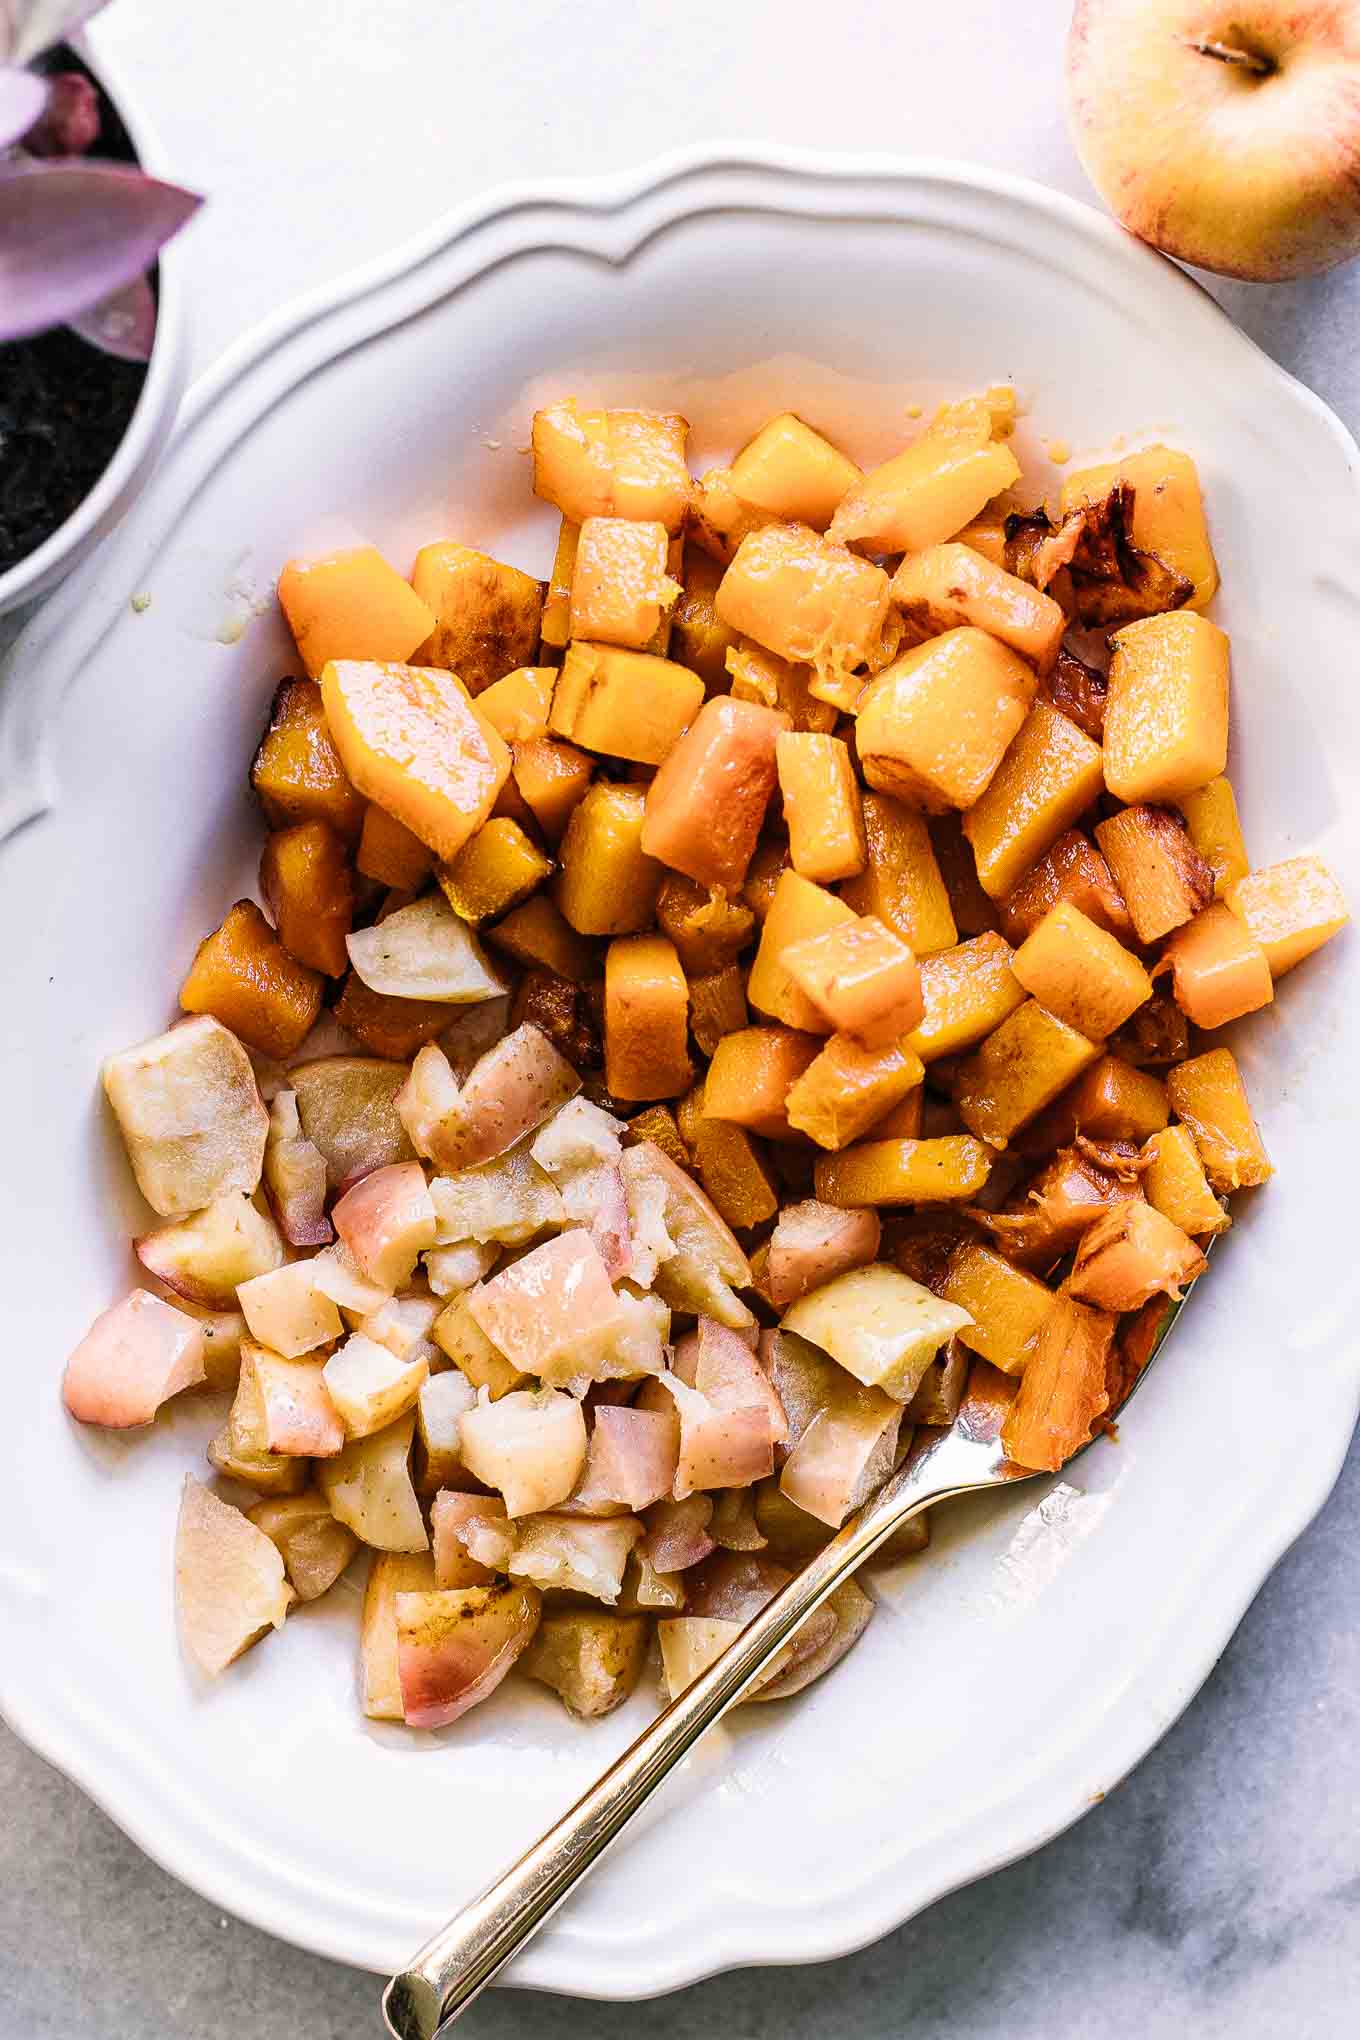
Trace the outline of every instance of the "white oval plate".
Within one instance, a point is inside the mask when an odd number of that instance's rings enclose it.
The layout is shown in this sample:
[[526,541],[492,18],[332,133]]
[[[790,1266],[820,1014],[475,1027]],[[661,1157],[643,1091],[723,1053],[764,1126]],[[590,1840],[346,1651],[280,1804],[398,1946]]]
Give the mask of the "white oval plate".
[[[114,540],[41,615],[12,657],[0,723],[0,828],[36,814],[1,851],[10,1206],[3,1242],[9,1361],[0,1504],[0,1703],[19,1733],[81,1783],[160,1863],[231,1911],[324,1954],[386,1970],[537,1833],[635,1732],[650,1702],[583,1729],[539,1689],[517,1684],[443,1736],[366,1725],[353,1697],[357,1586],[303,1612],[208,1691],[190,1679],[175,1643],[169,1580],[177,1488],[217,1420],[201,1402],[124,1441],[69,1425],[56,1393],[64,1352],[127,1277],[135,1202],[96,1097],[98,1057],[163,1025],[196,940],[252,881],[261,836],[244,774],[286,643],[265,599],[284,557],[345,536],[367,535],[404,566],[420,542],[452,533],[546,572],[555,520],[528,498],[527,411],[545,389],[681,407],[694,421],[698,457],[726,448],[778,404],[795,403],[864,458],[898,443],[902,405],[1012,376],[1028,402],[1027,447],[1060,433],[1079,451],[1164,433],[1195,453],[1207,488],[1235,648],[1234,772],[1256,861],[1317,847],[1360,898],[1360,715],[1353,680],[1360,580],[1357,450],[1333,417],[1237,333],[1191,282],[1092,212],[1034,187],[939,163],[675,159],[622,182],[506,194],[391,266],[305,305],[240,348],[195,396],[156,482]],[[881,1614],[846,1667],[795,1705],[751,1712],[713,1734],[636,1832],[517,1965],[515,1982],[605,1997],[653,1994],[735,1963],[808,1961],[847,1950],[1065,1827],[1140,1758],[1192,1697],[1269,1568],[1327,1496],[1357,1413],[1356,1257],[1348,1201],[1357,1131],[1354,941],[1344,938],[1292,976],[1239,1043],[1279,1177],[1251,1198],[1122,1430],[1058,1483],[946,1512],[929,1557],[885,1579]]]

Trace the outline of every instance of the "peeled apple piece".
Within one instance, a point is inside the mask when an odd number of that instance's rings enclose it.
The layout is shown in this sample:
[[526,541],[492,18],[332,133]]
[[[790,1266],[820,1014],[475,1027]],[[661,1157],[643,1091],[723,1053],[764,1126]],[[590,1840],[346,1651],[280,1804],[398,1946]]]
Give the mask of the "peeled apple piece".
[[416,1420],[411,1410],[402,1419],[371,1436],[349,1441],[338,1455],[320,1462],[316,1471],[321,1491],[335,1517],[350,1527],[363,1542],[382,1552],[424,1552],[430,1543],[408,1468]]
[[281,1627],[294,1595],[286,1580],[284,1562],[273,1542],[240,1511],[225,1502],[191,1476],[185,1476],[175,1546],[175,1594],[181,1636],[191,1656],[206,1675],[215,1677],[271,1628]]
[[226,1027],[207,1014],[180,1022],[161,1035],[107,1058],[101,1070],[103,1085],[119,1125],[135,1177],[148,1204],[164,1218],[196,1211],[233,1192],[252,1194],[260,1182],[269,1120],[246,1049]]
[[504,990],[475,936],[437,891],[395,912],[376,925],[355,932],[346,938],[351,962],[358,977],[370,989],[385,996],[465,1005],[493,998]]
[[170,1288],[194,1302],[216,1309],[227,1309],[235,1304],[237,1286],[281,1267],[285,1259],[282,1239],[272,1220],[259,1210],[244,1193],[231,1193],[185,1219],[161,1227],[133,1242],[141,1263]]
[[892,1267],[877,1264],[843,1273],[801,1299],[784,1315],[783,1326],[820,1347],[864,1385],[879,1388],[902,1403],[910,1402],[930,1364],[949,1337],[973,1322],[969,1313],[936,1297],[932,1292]]

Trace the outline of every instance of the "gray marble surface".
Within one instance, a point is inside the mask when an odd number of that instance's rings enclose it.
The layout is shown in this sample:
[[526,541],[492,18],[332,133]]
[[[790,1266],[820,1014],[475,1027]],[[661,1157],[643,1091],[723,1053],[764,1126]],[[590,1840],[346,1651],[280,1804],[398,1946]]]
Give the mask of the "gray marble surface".
[[[214,195],[192,250],[199,368],[285,295],[389,246],[459,197],[510,176],[607,169],[681,143],[718,137],[949,151],[1086,194],[1059,113],[1060,38],[1069,0],[957,0],[939,10],[839,0],[833,25],[815,0],[641,0],[621,11],[608,0],[461,0],[457,9],[405,0],[234,0],[231,8],[184,8],[174,0],[122,0],[99,33],[142,83],[155,124],[186,178]],[[498,1992],[467,2015],[468,2040],[625,2040],[643,2023],[660,2040],[711,2030],[740,2040],[1166,2040],[1339,2040],[1356,2030],[1355,1982],[1360,1966],[1360,1640],[1354,1614],[1355,1553],[1360,1547],[1360,1447],[1325,1510],[1272,1575],[1188,1713],[1119,1791],[1041,1853],[946,1900],[864,1953],[806,1970],[736,1972],[641,2009]],[[375,1979],[297,1952],[220,1915],[158,1871],[67,1783],[0,1731],[0,2040],[348,2040],[378,2031]],[[1244,329],[1360,430],[1360,266],[1312,285],[1218,291]],[[449,123],[410,84],[417,30],[421,75],[477,76]],[[568,74],[583,66],[608,121],[584,122]],[[777,19],[782,44],[779,90],[771,89],[768,39]]]

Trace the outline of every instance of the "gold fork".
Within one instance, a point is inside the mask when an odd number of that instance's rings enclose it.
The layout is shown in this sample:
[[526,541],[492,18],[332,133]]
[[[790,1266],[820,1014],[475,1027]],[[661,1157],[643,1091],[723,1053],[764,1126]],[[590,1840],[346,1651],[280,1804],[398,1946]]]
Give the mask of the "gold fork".
[[[459,1911],[389,1983],[382,1999],[386,2026],[396,2040],[433,2040],[440,2028],[458,2017],[559,1907],[699,1737],[741,1697],[810,1614],[913,1515],[953,1497],[1040,1476],[1007,1460],[999,1442],[1002,1422],[1016,1383],[978,1361],[952,1428],[921,1434],[899,1470],[744,1628],[720,1657],[671,1703],[568,1811],[505,1873]],[[1140,1382],[1183,1306],[1172,1301],[1148,1335]]]

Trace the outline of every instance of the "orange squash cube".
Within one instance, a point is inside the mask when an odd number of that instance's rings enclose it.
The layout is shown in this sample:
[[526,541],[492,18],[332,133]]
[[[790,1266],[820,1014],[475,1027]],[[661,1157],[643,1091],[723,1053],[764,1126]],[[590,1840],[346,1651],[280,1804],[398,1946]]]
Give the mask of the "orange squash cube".
[[779,1208],[778,1184],[751,1134],[741,1125],[700,1115],[694,1134],[694,1165],[705,1191],[726,1224],[739,1229],[762,1224],[774,1217]]
[[853,461],[791,412],[770,419],[736,457],[730,469],[730,486],[739,499],[769,516],[824,531],[845,494],[862,479],[861,471]]
[[662,866],[643,852],[641,845],[646,800],[642,788],[600,781],[592,785],[573,812],[561,845],[559,875],[554,889],[557,902],[567,922],[581,934],[601,936],[634,933],[651,927],[663,873]]
[[680,873],[667,871],[662,878],[654,909],[659,929],[674,943],[687,977],[708,976],[724,970],[752,938],[756,919],[748,906],[702,886]]
[[928,812],[970,807],[981,797],[1025,719],[1035,695],[1035,674],[1016,653],[980,629],[964,627],[945,632],[901,656],[870,682],[859,702],[855,739],[862,773],[870,784]]
[[788,1139],[791,1126],[785,1109],[792,1087],[817,1056],[822,1045],[820,1039],[784,1026],[753,1026],[724,1036],[716,1045],[704,1087],[703,1111],[708,1117],[732,1122],[771,1139]]
[[540,634],[543,645],[558,650],[563,649],[570,639],[570,602],[580,530],[580,524],[564,516],[561,522],[553,564],[543,605],[540,623]]
[[1249,1105],[1236,1060],[1229,1049],[1219,1047],[1179,1065],[1168,1074],[1167,1089],[1172,1109],[1189,1128],[1211,1186],[1221,1193],[1264,1183],[1274,1173]]
[[741,898],[753,915],[755,922],[762,926],[767,918],[780,880],[785,872],[792,868],[786,838],[776,835],[758,841],[741,892]]
[[220,926],[200,943],[180,993],[180,1005],[186,1013],[209,1013],[250,1047],[279,1060],[293,1054],[312,1029],[320,1011],[323,976],[290,955],[256,904],[242,899],[231,907]]
[[1072,722],[1044,700],[1035,703],[982,796],[965,814],[963,829],[974,851],[980,883],[992,899],[1011,893],[1023,875],[1104,790],[1102,751]]
[[689,1171],[692,1165],[691,1154],[680,1133],[675,1114],[668,1106],[658,1104],[648,1106],[628,1121],[627,1145],[649,1142],[656,1146],[679,1167]]
[[1107,788],[1121,801],[1174,801],[1222,774],[1226,763],[1229,713],[1229,642],[1223,630],[1196,611],[1183,609],[1133,621],[1114,633],[1104,724],[1104,771]]
[[333,1011],[335,1020],[371,1055],[392,1061],[406,1061],[416,1050],[445,1031],[456,1009],[445,1003],[390,996],[372,991],[352,969],[345,979]]
[[549,720],[552,732],[592,751],[654,766],[667,757],[704,703],[704,686],[699,677],[680,665],[648,653],[574,640],[569,647],[557,681]]
[[532,895],[488,931],[488,939],[527,967],[549,971],[579,985],[598,975],[598,956],[592,944],[570,927],[553,901],[543,891]]
[[477,698],[478,712],[509,744],[547,736],[549,715],[558,669],[549,666],[521,666],[489,685]]
[[1264,948],[1223,902],[1214,902],[1173,934],[1163,951],[1162,964],[1170,966],[1175,1000],[1192,1024],[1205,1029],[1216,1028],[1272,1002],[1274,994],[1270,967]]
[[925,1068],[919,1057],[902,1040],[871,1049],[848,1035],[835,1033],[787,1091],[787,1123],[827,1149],[838,1150],[863,1137],[885,1115],[921,1085]]
[[432,610],[413,587],[371,546],[360,546],[312,560],[289,560],[278,579],[278,597],[308,674],[315,680],[331,660],[407,661],[429,635],[435,620]]
[[807,1033],[825,1033],[830,1030],[817,1005],[795,984],[783,960],[786,949],[837,926],[853,922],[857,917],[844,902],[789,869],[778,880],[748,978],[747,993],[750,1004],[762,1013]]
[[1230,1227],[1231,1218],[1213,1193],[1190,1128],[1182,1123],[1153,1132],[1145,1144],[1141,1155],[1146,1165],[1139,1180],[1148,1203],[1192,1237],[1215,1234]]
[[480,719],[462,688],[443,671],[393,663],[341,660],[326,665],[321,683],[328,725],[348,775],[361,792],[403,822],[444,861],[449,861],[489,815],[510,768],[510,756],[500,736]]
[[718,588],[715,611],[722,622],[790,661],[810,663],[820,674],[847,675],[871,657],[882,638],[890,607],[890,582],[884,570],[803,525],[768,525],[744,538]]
[[1067,1285],[1068,1293],[1078,1300],[1117,1313],[1139,1309],[1155,1295],[1163,1294],[1179,1299],[1184,1285],[1195,1280],[1206,1266],[1204,1254],[1176,1224],[1140,1196],[1128,1198],[1107,1211],[1083,1233]]
[[910,1205],[961,1201],[977,1196],[986,1185],[993,1159],[986,1145],[969,1135],[948,1135],[932,1139],[871,1139],[818,1159],[813,1176],[818,1200],[841,1207]]
[[616,517],[661,522],[669,533],[681,529],[692,488],[685,455],[689,424],[678,415],[639,410],[606,410],[586,408],[569,398],[535,413],[532,423],[533,491],[578,524],[590,517]]
[[924,1015],[919,966],[911,949],[877,919],[869,918],[839,924],[783,951],[783,966],[796,988],[811,1000],[833,1032],[851,1035],[868,1048],[887,1047],[919,1025]]
[[1011,511],[1010,501],[1003,496],[1000,500],[985,507],[979,515],[964,526],[955,534],[957,541],[998,567],[1005,568],[1007,564],[1006,518]]
[[700,676],[708,694],[726,691],[726,656],[738,639],[716,615],[715,600],[723,569],[720,563],[698,545],[686,541],[682,556],[682,592],[672,614],[671,657]]
[[434,615],[433,628],[416,653],[414,663],[454,673],[473,696],[531,660],[538,649],[544,585],[519,570],[454,541],[443,541],[421,548],[412,571],[412,586]]
[[980,628],[1015,652],[1042,676],[1053,668],[1067,625],[1066,613],[1053,598],[962,543],[949,542],[906,555],[893,578],[892,594],[911,631],[924,639],[968,625]]
[[1179,797],[1177,802],[1192,843],[1214,874],[1214,898],[1223,898],[1234,883],[1248,874],[1250,866],[1242,834],[1233,787],[1226,776],[1220,775],[1201,787]]
[[1086,918],[1122,941],[1134,935],[1128,909],[1103,856],[1079,830],[1067,830],[998,903],[999,925],[1007,940],[1017,947],[1025,941],[1054,906],[1065,900],[1078,909]]
[[676,1097],[688,1090],[694,1076],[688,1053],[688,995],[686,981],[673,945],[662,936],[638,934],[613,939],[606,954],[604,1000],[606,1085],[614,1097],[627,1102]]
[[353,876],[341,840],[325,822],[311,821],[271,833],[266,842],[260,869],[261,890],[284,948],[299,961],[330,976],[343,976],[350,965],[345,940],[352,924],[354,905]]
[[1099,1047],[1031,999],[1018,1009],[981,1043],[959,1070],[954,1101],[965,1126],[995,1147],[1005,1148],[1017,1132],[1047,1106],[1099,1056]]
[[731,487],[731,470],[725,467],[710,469],[693,484],[690,511],[690,524],[696,544],[724,567],[730,564],[744,538],[773,521],[767,514],[742,501]]
[[978,880],[973,851],[962,832],[962,815],[955,810],[930,819],[928,826],[930,842],[944,885],[954,923],[960,935],[968,936],[997,929],[999,918],[996,905],[984,892]]
[[551,871],[551,862],[513,819],[493,817],[467,842],[452,863],[439,870],[439,883],[454,912],[475,926],[503,914],[533,891]]
[[690,1027],[702,1055],[712,1057],[722,1039],[747,1028],[749,1019],[742,973],[734,964],[707,976],[688,976],[690,1000]]
[[571,639],[595,640],[612,645],[642,649],[650,643],[682,591],[668,575],[669,538],[664,524],[611,517],[591,517],[581,523],[571,591],[569,620]]
[[986,399],[975,399],[944,407],[924,433],[902,453],[869,472],[841,503],[829,527],[829,535],[837,541],[861,543],[881,552],[916,552],[951,538],[991,500],[1018,481],[1021,469],[1011,449],[994,437],[996,419]]
[[1191,457],[1160,444],[1070,473],[1063,482],[1060,507],[1064,515],[1082,503],[1103,501],[1117,480],[1127,483],[1134,493],[1129,533],[1133,545],[1192,582],[1194,591],[1188,605],[1197,610],[1205,607],[1216,592],[1219,578],[1207,528],[1197,470]]
[[857,875],[866,864],[865,838],[858,783],[848,746],[839,738],[810,732],[783,731],[776,740],[776,763],[793,868],[819,884]]
[[918,959],[923,1010],[922,1020],[909,1036],[909,1044],[926,1063],[970,1049],[990,1034],[1025,1002],[1025,993],[1011,969],[1013,951],[1000,935],[990,931],[947,950]]
[[1152,979],[1134,955],[1065,900],[1054,906],[1014,954],[1011,967],[1021,986],[1053,1014],[1090,1039],[1100,1040],[1117,1030],[1153,993]]
[[1022,1152],[1044,1156],[1069,1145],[1079,1133],[1094,1141],[1142,1141],[1168,1124],[1169,1110],[1165,1086],[1151,1071],[1137,1068],[1116,1055],[1104,1054],[1036,1118],[1015,1145]]
[[1039,1329],[1016,1396],[1005,1417],[1001,1433],[1002,1449],[1015,1464],[1036,1470],[1056,1471],[1088,1440],[1096,1421],[1110,1405],[1105,1380],[1118,1318],[1059,1293]]
[[277,689],[271,705],[270,718],[251,767],[251,782],[271,828],[313,820],[325,821],[347,844],[357,841],[364,821],[366,804],[344,770],[327,725],[320,687],[312,680],[284,680]]
[[921,1138],[923,1130],[924,1086],[920,1084],[873,1123],[868,1135],[875,1141],[900,1140],[915,1140]]
[[1273,977],[1278,978],[1337,934],[1350,918],[1342,889],[1320,858],[1305,856],[1284,861],[1236,880],[1225,891],[1226,904],[1264,951]]
[[965,1242],[954,1250],[940,1294],[969,1313],[973,1323],[959,1329],[959,1341],[1008,1375],[1017,1376],[1023,1372],[1035,1339],[1054,1302],[1054,1293],[1042,1281],[1014,1266],[992,1248],[981,1243]]
[[926,821],[920,813],[881,793],[865,792],[862,803],[867,859],[865,871],[841,886],[841,898],[859,914],[874,917],[893,930],[919,957],[955,947],[959,933]]
[[642,845],[647,854],[705,887],[733,892],[742,887],[777,776],[776,741],[788,718],[758,705],[716,696],[706,702],[658,770],[647,792]]
[[546,736],[515,743],[512,748],[512,780],[532,817],[551,844],[560,842],[573,812],[592,781],[595,760],[575,746]]
[[409,892],[418,891],[433,868],[435,858],[429,848],[402,823],[377,804],[370,802],[366,807],[356,858],[357,870],[388,888]]
[[786,713],[794,731],[811,731],[826,734],[834,730],[839,713],[831,703],[819,699],[812,693],[813,675],[811,666],[789,662],[747,638],[736,637],[726,651],[725,662],[732,698],[752,702]]
[[1096,839],[1128,907],[1138,939],[1144,943],[1156,942],[1209,905],[1213,895],[1213,875],[1177,818],[1166,809],[1142,804],[1123,810],[1096,826]]

